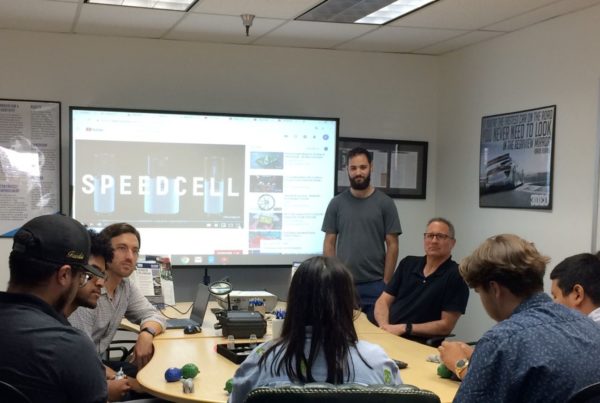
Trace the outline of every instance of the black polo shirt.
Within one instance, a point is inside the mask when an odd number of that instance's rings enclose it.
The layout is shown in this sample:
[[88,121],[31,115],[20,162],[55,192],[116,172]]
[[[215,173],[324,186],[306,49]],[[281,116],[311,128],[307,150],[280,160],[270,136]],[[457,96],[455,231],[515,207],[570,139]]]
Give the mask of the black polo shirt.
[[426,261],[426,257],[408,256],[401,261],[396,270],[391,281],[387,284],[385,292],[396,297],[390,308],[389,319],[390,324],[407,323],[416,324],[440,320],[442,311],[465,313],[467,303],[469,295],[469,289],[459,273],[457,263],[449,258],[432,274],[426,277],[422,274]]
[[98,403],[107,401],[107,387],[104,368],[96,354],[91,340],[80,331],[70,326],[65,317],[42,300],[32,295],[0,292],[0,322],[2,326],[2,340],[0,344],[0,378],[14,386],[29,397],[32,402],[59,403]]

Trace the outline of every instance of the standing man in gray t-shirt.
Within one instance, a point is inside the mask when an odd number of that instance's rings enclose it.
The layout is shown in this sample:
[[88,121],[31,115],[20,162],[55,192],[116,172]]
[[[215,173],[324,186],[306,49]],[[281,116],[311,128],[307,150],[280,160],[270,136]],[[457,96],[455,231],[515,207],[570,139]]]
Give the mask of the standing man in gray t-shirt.
[[361,306],[364,312],[372,311],[375,302],[383,290],[386,283],[392,278],[398,255],[398,235],[402,233],[397,211],[393,200],[370,184],[370,177],[372,170],[372,157],[368,150],[361,148],[354,148],[347,153],[347,170],[350,183],[350,188],[333,198],[330,202],[326,211],[321,231],[326,233],[324,243],[324,256],[337,256],[345,263],[352,273],[361,301]]

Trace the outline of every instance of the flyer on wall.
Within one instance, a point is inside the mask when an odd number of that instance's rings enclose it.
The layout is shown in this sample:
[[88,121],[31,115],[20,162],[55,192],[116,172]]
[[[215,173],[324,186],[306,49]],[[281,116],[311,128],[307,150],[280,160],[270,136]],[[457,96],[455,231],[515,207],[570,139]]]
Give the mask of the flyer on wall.
[[482,117],[479,186],[479,207],[521,208],[528,209],[552,209],[552,168],[556,105],[528,110]]
[[61,210],[60,189],[60,102],[14,100],[0,99],[0,237],[11,237],[27,221],[37,216],[57,213]]

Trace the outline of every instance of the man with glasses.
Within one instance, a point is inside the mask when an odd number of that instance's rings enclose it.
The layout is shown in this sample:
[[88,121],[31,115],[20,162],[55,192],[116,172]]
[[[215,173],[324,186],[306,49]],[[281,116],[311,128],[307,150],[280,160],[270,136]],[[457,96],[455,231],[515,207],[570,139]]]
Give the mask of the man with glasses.
[[375,304],[374,319],[381,328],[391,333],[421,342],[436,336],[445,336],[451,333],[460,317],[465,311],[469,295],[468,287],[459,274],[457,263],[451,259],[451,252],[456,242],[454,228],[451,222],[444,218],[439,217],[429,220],[424,237],[425,257],[407,256],[399,264],[392,279]]
[[89,338],[76,328],[70,326],[62,313],[66,306],[70,305],[81,286],[85,284],[88,275],[103,278],[103,273],[88,263],[90,251],[90,239],[84,227],[73,219],[60,215],[46,215],[32,219],[16,232],[13,239],[13,246],[9,259],[10,278],[7,292],[0,292],[0,321],[3,327],[0,349],[0,379],[14,386],[22,392],[33,402],[49,402],[98,403],[107,401],[107,389],[104,369]]
[[129,377],[135,377],[138,369],[146,365],[152,357],[153,351],[153,338],[165,329],[165,318],[149,302],[142,294],[138,288],[130,282],[128,277],[132,274],[136,267],[141,242],[139,233],[132,225],[125,223],[116,223],[105,228],[100,234],[110,239],[113,255],[112,261],[107,264],[107,277],[96,308],[92,309],[80,307],[68,318],[72,324],[89,335],[96,346],[97,352],[101,355],[105,353],[118,329],[123,317],[140,326],[140,330],[133,352],[133,365],[127,366],[120,362],[104,362],[115,370],[119,370],[121,366]]

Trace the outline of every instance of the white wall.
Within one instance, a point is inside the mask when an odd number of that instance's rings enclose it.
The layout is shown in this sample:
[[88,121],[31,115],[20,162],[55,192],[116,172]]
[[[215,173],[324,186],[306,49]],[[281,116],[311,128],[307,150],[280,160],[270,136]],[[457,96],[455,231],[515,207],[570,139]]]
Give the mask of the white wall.
[[[567,255],[590,250],[594,197],[600,67],[600,6],[571,14],[439,58],[401,55],[192,44],[176,42],[26,33],[0,32],[0,54],[7,56],[0,65],[0,97],[63,101],[63,198],[67,207],[68,159],[68,105],[96,106],[341,117],[341,136],[425,140],[430,142],[427,201],[396,201],[405,233],[400,239],[401,255],[422,253],[423,222],[434,214],[448,217],[456,224],[458,241],[453,255],[459,260],[473,250],[486,236],[511,231],[534,241],[540,250],[553,258],[549,270]],[[557,104],[552,212],[478,208],[479,135],[482,116]],[[455,333],[462,339],[475,340],[493,323],[482,310],[477,294],[472,294],[467,315],[461,319]],[[11,242],[2,238],[0,242],[0,290],[8,280],[7,260]]]
[[[341,119],[340,136],[423,140],[430,142],[429,172],[435,172],[436,147],[435,140],[439,80],[435,57],[367,53],[197,44],[184,42],[0,31],[0,98],[55,100],[62,102],[62,125],[63,210],[68,213],[68,109],[69,105],[221,112],[337,117]],[[405,234],[401,238],[401,254],[422,252],[421,237],[423,222],[434,213],[435,177],[429,174],[427,190],[428,198],[424,201],[401,200],[397,204]],[[0,289],[4,289],[8,278],[7,260],[12,242],[7,239],[0,239]]]
[[[546,274],[564,258],[572,254],[590,251],[594,203],[595,160],[598,149],[597,136],[600,65],[600,6],[577,13],[554,19],[521,31],[442,57],[440,66],[441,74],[436,197],[436,212],[453,218],[457,226],[459,241],[455,250],[456,257],[466,256],[486,237],[499,233],[512,232],[534,242],[539,250],[553,258]],[[479,145],[481,116],[551,105],[557,104],[554,157],[553,210],[548,212],[504,209],[483,209],[478,207]],[[458,323],[457,335],[475,340],[493,323],[483,311],[477,294],[472,293],[467,316]],[[547,291],[550,283],[546,278]]]

